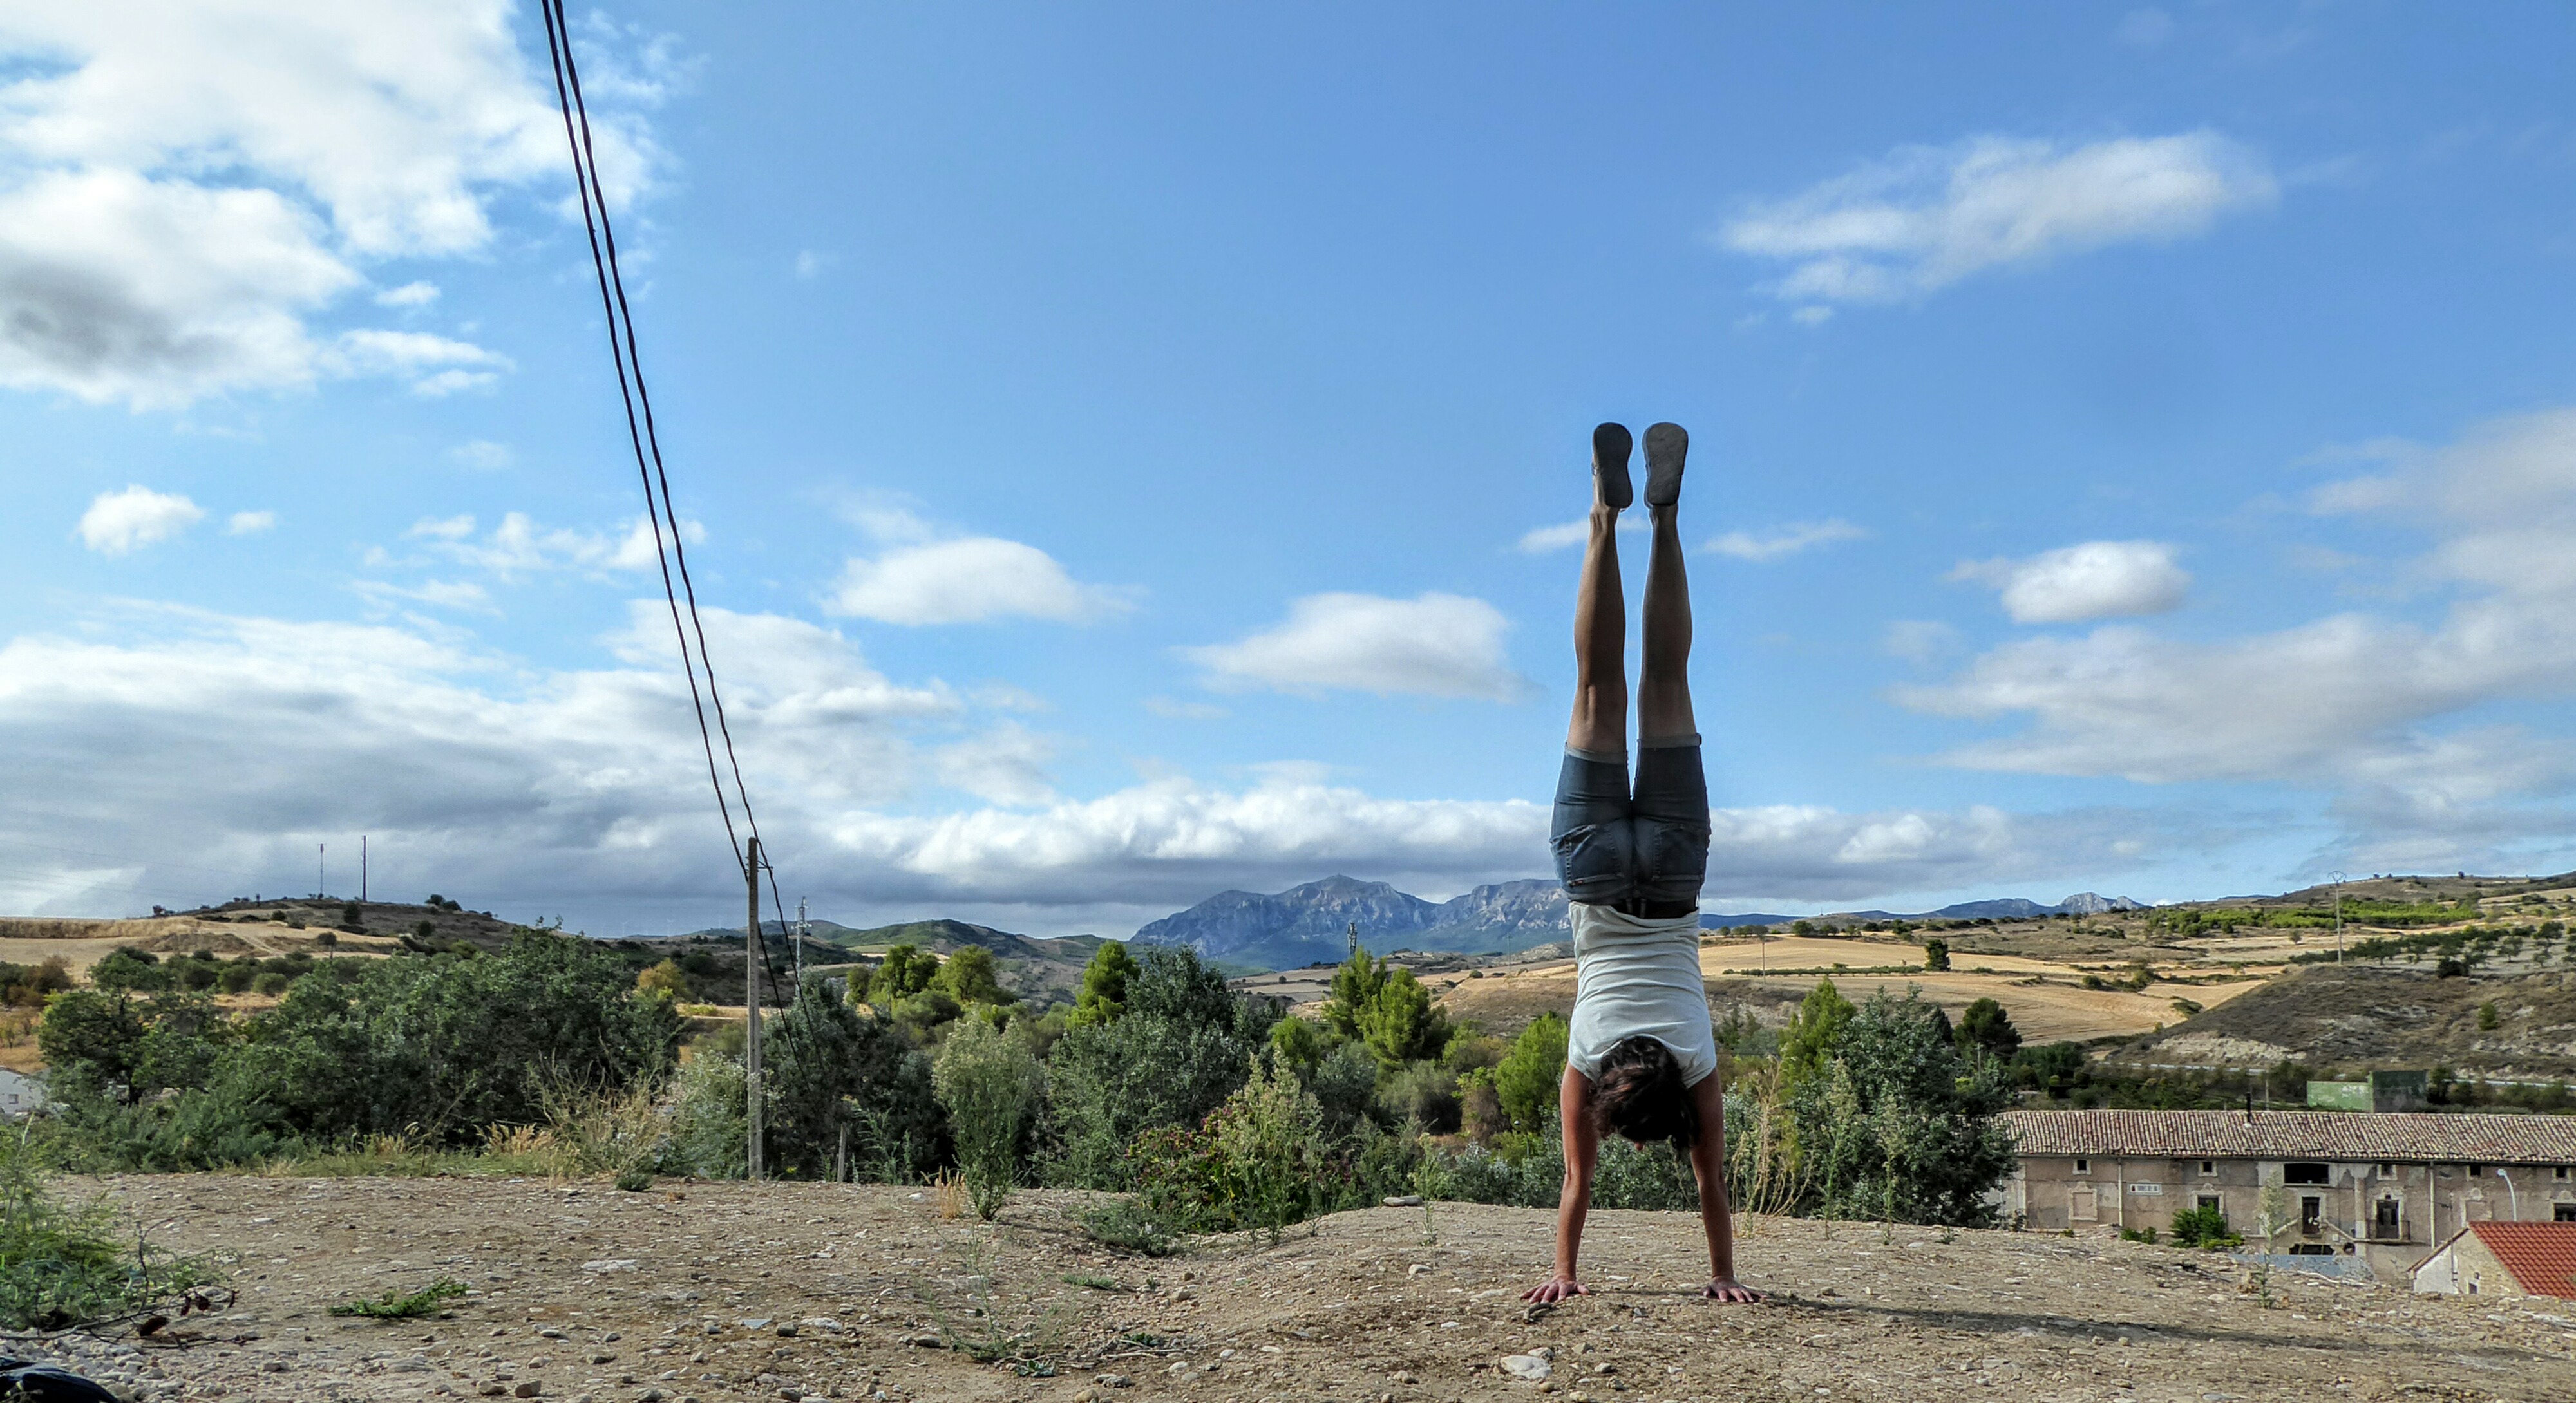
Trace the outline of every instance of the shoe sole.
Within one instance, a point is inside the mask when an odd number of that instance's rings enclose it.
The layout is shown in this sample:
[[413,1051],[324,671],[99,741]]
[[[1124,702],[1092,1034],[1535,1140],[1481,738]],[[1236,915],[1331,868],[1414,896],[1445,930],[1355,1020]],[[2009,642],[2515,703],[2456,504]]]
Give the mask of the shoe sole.
[[1645,497],[1649,506],[1668,506],[1677,502],[1688,448],[1688,434],[1680,425],[1664,421],[1647,429],[1645,440],[1648,474]]
[[1593,434],[1593,464],[1599,502],[1623,511],[1633,503],[1633,489],[1628,466],[1633,447],[1632,435],[1624,426],[1616,423],[1604,423],[1597,426]]

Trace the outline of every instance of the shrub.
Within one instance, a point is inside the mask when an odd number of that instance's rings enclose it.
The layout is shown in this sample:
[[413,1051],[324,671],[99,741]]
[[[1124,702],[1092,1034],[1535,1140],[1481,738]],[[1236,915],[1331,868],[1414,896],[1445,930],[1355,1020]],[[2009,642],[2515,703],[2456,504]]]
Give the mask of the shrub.
[[1924,953],[1923,968],[1928,972],[1948,971],[1951,967],[1949,946],[1946,940],[1935,938],[1923,942]]
[[868,983],[867,1001],[881,1007],[888,1007],[929,988],[938,971],[939,961],[935,955],[923,951],[914,945],[906,943],[890,947]]
[[800,988],[795,1004],[767,1024],[764,1076],[765,1155],[772,1172],[788,1177],[828,1178],[843,1169],[843,1145],[858,1177],[906,1183],[933,1169],[944,1155],[944,1135],[928,1057],[916,1049],[897,1020],[858,1010],[832,996],[821,980]]
[[1113,1249],[1151,1257],[1167,1257],[1178,1250],[1187,1232],[1132,1197],[1116,1197],[1085,1210],[1079,1220],[1087,1235]]
[[1127,985],[1124,1012],[1114,1020],[1073,1028],[1054,1044],[1047,1061],[1050,1093],[1044,1136],[1052,1181],[1083,1187],[1124,1190],[1131,1182],[1127,1148],[1145,1129],[1197,1125],[1243,1083],[1257,1049],[1267,1042],[1274,1017],[1265,1002],[1241,999],[1228,989],[1224,977],[1185,948],[1153,947],[1143,952]]
[[1957,1036],[1962,1049],[2000,1060],[2009,1060],[2021,1047],[2022,1035],[2000,1003],[1989,997],[1981,997],[1969,1005],[1963,1013],[1957,1028]]
[[117,1212],[102,1199],[78,1210],[63,1208],[49,1196],[22,1138],[0,1135],[0,1328],[53,1330],[124,1317],[180,1297],[189,1308],[203,1303],[191,1295],[219,1278],[205,1258],[175,1257],[141,1242],[122,1242],[116,1233]]
[[638,992],[650,996],[676,1001],[688,995],[690,991],[687,975],[676,959],[666,959],[640,972],[636,977],[635,986]]
[[2482,1031],[2495,1031],[2500,1027],[2501,1021],[2499,1005],[2491,1000],[2480,1004],[2476,1012],[2476,1025]]
[[2223,1212],[2215,1206],[2178,1211],[2174,1214],[2170,1226],[2172,1242],[2182,1246],[2215,1250],[2242,1245],[2243,1238],[2230,1230]]
[[1461,1104],[1457,1075],[1431,1061],[1414,1061],[1391,1070],[1377,1091],[1377,1102],[1391,1121],[1401,1124],[1409,1124],[1432,1133],[1450,1133],[1460,1128]]
[[933,1066],[933,1083],[939,1103],[947,1111],[960,1169],[979,1218],[994,1219],[1016,1183],[1026,1137],[1037,1116],[1044,1090],[1043,1069],[1027,1051],[982,1019],[964,1020],[945,1042]]
[[1563,1017],[1551,1012],[1540,1016],[1524,1029],[1494,1071],[1493,1086],[1511,1130],[1529,1133],[1544,1133],[1555,1125],[1567,1053],[1568,1025]]
[[1287,1227],[1331,1210],[1350,1181],[1349,1167],[1332,1154],[1324,1132],[1322,1107],[1290,1074],[1256,1065],[1244,1085],[1198,1130],[1168,1128],[1141,1135],[1135,1149],[1141,1197],[1149,1212],[1202,1231],[1257,1230],[1276,1242]]
[[275,997],[283,994],[291,983],[289,976],[280,972],[268,971],[257,974],[251,984],[251,992],[266,997]]

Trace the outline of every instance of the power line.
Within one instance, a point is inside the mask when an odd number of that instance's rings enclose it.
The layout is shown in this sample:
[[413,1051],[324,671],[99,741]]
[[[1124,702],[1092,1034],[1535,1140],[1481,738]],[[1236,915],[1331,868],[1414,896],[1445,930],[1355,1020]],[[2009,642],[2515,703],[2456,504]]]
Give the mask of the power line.
[[[786,920],[773,869],[758,857],[749,857],[732,821],[732,802],[739,802],[756,853],[764,854],[769,846],[758,830],[721,697],[686,559],[681,522],[671,495],[608,210],[562,0],[540,0],[556,85],[633,454],[643,488],[667,605],[679,645],[711,784],[737,865],[755,885],[766,870],[782,928]],[[714,750],[720,736],[735,788],[729,802]],[[773,994],[780,988],[777,972],[764,947],[761,957]],[[698,675],[703,669],[706,686],[702,699]],[[708,709],[714,711],[715,727],[708,726]],[[747,936],[746,959],[753,957]]]

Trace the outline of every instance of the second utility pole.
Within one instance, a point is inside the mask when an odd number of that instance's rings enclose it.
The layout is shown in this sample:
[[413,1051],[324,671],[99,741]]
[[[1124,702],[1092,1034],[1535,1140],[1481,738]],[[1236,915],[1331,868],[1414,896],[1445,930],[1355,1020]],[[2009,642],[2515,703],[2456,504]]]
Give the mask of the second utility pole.
[[758,951],[761,942],[760,903],[760,851],[758,837],[748,839],[746,870],[749,893],[745,951],[746,963],[746,1076],[748,1149],[747,1178],[755,1182],[763,1179],[762,1116],[762,1031],[760,980],[763,962]]

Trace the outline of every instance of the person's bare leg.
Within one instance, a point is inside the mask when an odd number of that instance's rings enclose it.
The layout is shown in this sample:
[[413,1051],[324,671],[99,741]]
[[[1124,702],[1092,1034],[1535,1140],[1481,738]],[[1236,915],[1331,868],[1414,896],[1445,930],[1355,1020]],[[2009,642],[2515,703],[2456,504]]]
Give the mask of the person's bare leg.
[[1633,443],[1625,427],[1604,423],[1594,433],[1595,493],[1577,599],[1574,635],[1577,679],[1567,743],[1573,749],[1625,757],[1628,690],[1624,669],[1625,611],[1616,540],[1618,514],[1631,498],[1626,464]]
[[1637,691],[1638,733],[1642,741],[1697,734],[1688,675],[1688,660],[1692,642],[1692,620],[1684,557],[1677,524],[1677,500],[1681,465],[1688,438],[1677,425],[1659,424],[1647,431],[1649,471],[1648,508],[1653,529],[1643,608],[1643,648]]

